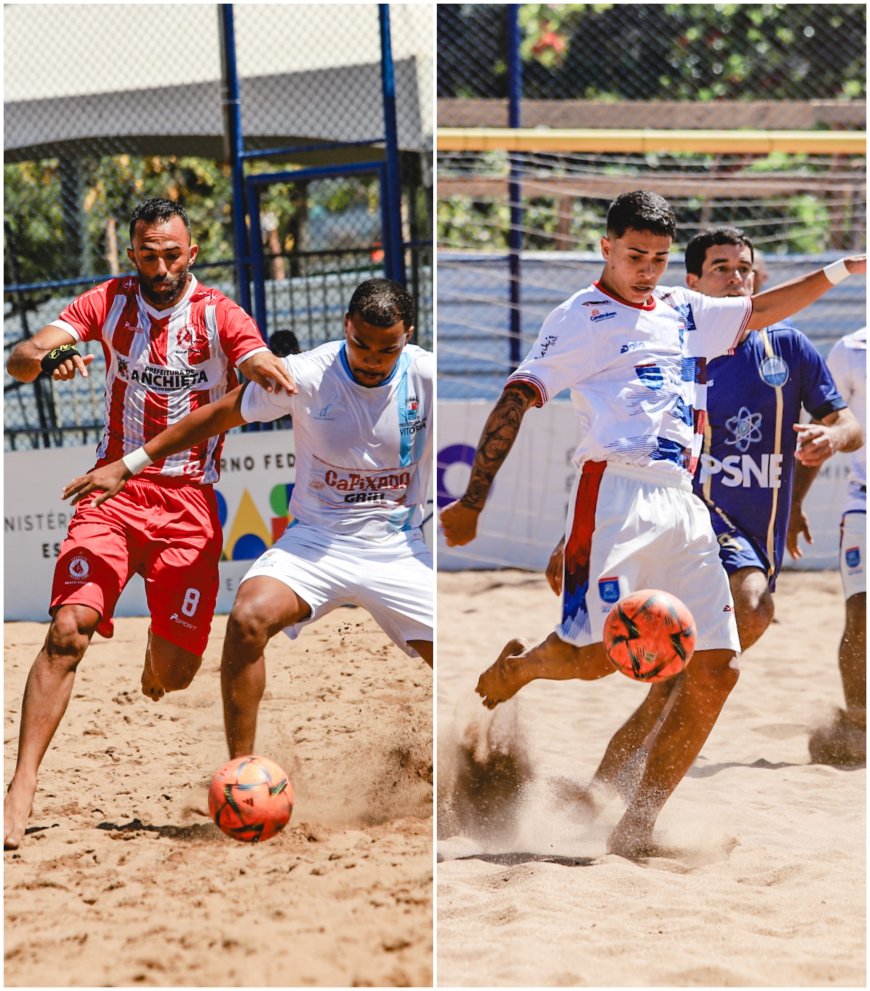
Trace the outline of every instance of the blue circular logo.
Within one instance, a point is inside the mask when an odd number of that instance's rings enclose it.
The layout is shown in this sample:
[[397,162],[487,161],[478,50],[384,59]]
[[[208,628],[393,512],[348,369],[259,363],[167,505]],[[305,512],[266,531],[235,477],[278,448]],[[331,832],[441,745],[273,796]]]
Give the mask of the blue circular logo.
[[773,387],[781,387],[788,381],[789,375],[789,368],[786,362],[778,355],[774,355],[765,357],[759,366],[759,372],[760,376],[765,383]]

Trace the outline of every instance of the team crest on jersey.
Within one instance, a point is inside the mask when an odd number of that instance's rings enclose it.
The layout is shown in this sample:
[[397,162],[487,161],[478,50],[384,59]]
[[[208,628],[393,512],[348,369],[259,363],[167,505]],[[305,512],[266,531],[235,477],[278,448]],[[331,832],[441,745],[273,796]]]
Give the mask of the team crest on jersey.
[[418,415],[418,408],[419,404],[416,397],[410,397],[405,401],[404,419],[407,421],[412,421],[417,419]]
[[620,595],[619,582],[619,578],[603,578],[598,580],[599,596],[602,602],[612,605],[619,601]]
[[762,441],[761,425],[763,418],[761,413],[753,413],[745,407],[740,407],[736,415],[726,420],[725,425],[731,436],[725,438],[725,444],[736,447],[741,453],[747,452],[752,444]]
[[189,350],[193,346],[195,338],[194,329],[191,325],[186,325],[180,329],[177,336],[180,347],[185,350]]
[[788,364],[779,355],[771,355],[764,358],[759,365],[759,373],[762,380],[771,387],[782,387],[788,380],[790,372]]

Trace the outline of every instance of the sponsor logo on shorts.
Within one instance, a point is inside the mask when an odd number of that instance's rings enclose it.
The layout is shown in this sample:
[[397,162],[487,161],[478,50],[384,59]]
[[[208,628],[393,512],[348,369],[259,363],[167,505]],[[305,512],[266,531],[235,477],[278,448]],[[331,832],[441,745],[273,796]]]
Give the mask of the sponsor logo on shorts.
[[82,556],[76,556],[70,561],[68,570],[71,577],[79,581],[84,582],[87,578],[90,572],[90,565],[86,558]]
[[603,578],[598,581],[599,591],[599,596],[602,602],[612,605],[619,601],[620,596],[619,583],[618,578]]
[[788,364],[778,355],[766,356],[759,365],[759,373],[761,378],[764,382],[772,387],[781,387],[787,382],[790,374]]
[[860,547],[853,547],[845,550],[845,559],[847,566],[851,569],[858,569],[861,565],[861,558]]
[[180,616],[177,612],[170,615],[170,620],[188,629],[192,630],[196,630],[198,628],[193,624],[188,622],[180,617]]

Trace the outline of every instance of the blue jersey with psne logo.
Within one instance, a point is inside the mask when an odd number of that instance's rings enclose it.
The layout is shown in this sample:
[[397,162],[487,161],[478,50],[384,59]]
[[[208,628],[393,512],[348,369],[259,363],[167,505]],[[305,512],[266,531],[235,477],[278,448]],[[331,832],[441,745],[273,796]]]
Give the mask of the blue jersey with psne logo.
[[414,345],[406,344],[391,375],[379,385],[368,387],[355,381],[345,356],[345,342],[337,341],[282,359],[297,387],[297,394],[269,393],[255,383],[247,383],[240,411],[247,422],[268,422],[290,413],[293,418],[296,476],[289,507],[294,519],[343,535],[353,534],[374,539],[421,527],[430,492],[434,415],[434,354]]
[[694,489],[708,505],[727,571],[756,563],[774,580],[782,564],[790,507],[797,436],[792,426],[800,421],[801,408],[819,420],[845,405],[820,354],[805,335],[785,322],[750,334],[731,356],[714,359],[708,366],[708,419],[699,468],[693,481]]

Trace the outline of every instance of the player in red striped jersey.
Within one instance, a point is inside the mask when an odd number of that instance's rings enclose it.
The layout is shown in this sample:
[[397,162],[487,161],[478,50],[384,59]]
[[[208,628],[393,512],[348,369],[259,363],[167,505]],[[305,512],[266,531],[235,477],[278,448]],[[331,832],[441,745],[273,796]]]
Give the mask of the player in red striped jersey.
[[[29,673],[24,693],[16,768],[5,801],[4,848],[17,848],[22,840],[36,790],[38,768],[70,700],[76,670],[95,632],[111,637],[116,601],[134,572],[144,576],[151,620],[142,678],[142,692],[156,701],[167,691],[186,689],[199,669],[216,603],[222,536],[212,484],[218,479],[222,436],[145,468],[120,500],[96,507],[87,499],[77,506],[55,569],[48,635]],[[220,292],[201,285],[189,270],[198,253],[184,208],[170,201],[156,198],[140,205],[131,217],[129,258],[138,275],[105,282],[77,297],[55,320],[15,347],[6,366],[16,380],[30,382],[43,372],[60,381],[88,375],[94,356],[78,352],[78,342],[100,341],[106,361],[105,422],[97,453],[98,466],[126,456],[188,413],[218,399],[238,384],[234,367],[269,391],[296,389],[281,361],[268,350],[252,318]]]

